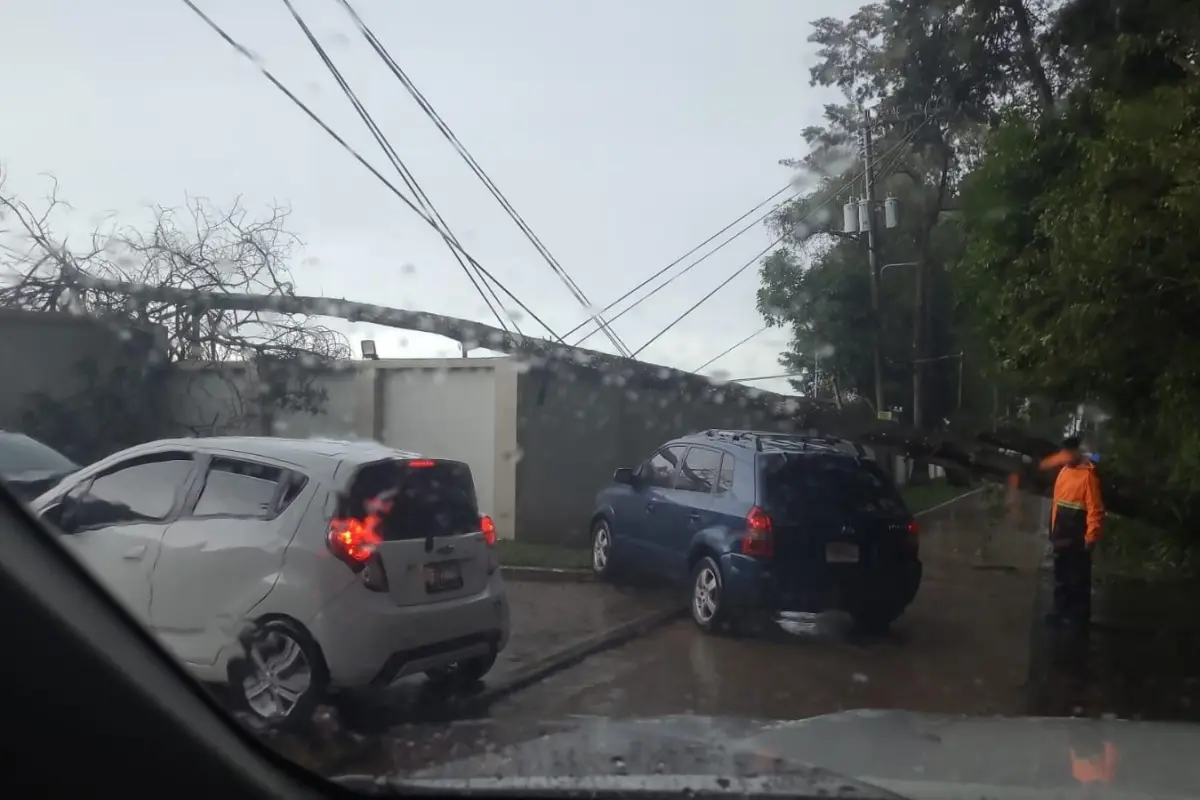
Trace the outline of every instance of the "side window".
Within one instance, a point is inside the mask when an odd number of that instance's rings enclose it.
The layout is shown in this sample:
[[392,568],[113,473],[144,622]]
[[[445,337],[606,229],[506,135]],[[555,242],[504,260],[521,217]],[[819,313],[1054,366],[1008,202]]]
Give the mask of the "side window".
[[72,516],[74,529],[140,522],[160,521],[168,516],[182,492],[192,469],[193,459],[189,454],[173,453],[146,457],[120,465],[93,479],[89,489],[80,498]]
[[213,458],[209,464],[203,488],[191,516],[199,517],[212,516],[269,517],[276,513],[274,502],[286,473],[280,468],[243,460],[226,458]]
[[648,486],[663,488],[672,488],[676,469],[683,455],[684,446],[672,446],[660,450],[646,462],[641,471],[640,476]]
[[688,452],[675,483],[675,488],[679,490],[708,494],[712,492],[719,472],[721,460],[721,453],[707,448],[697,447],[692,447]]
[[717,495],[732,493],[734,484],[735,458],[729,454],[725,454],[722,458],[716,491]]

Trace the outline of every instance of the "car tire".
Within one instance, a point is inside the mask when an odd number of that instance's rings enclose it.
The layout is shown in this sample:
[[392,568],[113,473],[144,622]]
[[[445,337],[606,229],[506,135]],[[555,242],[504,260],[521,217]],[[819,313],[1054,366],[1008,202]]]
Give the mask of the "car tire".
[[255,726],[292,729],[309,724],[317,707],[328,696],[329,676],[322,652],[313,638],[301,625],[286,619],[275,618],[260,622],[240,638],[245,655],[231,660],[228,669],[230,697]]
[[497,659],[497,653],[493,651],[488,654],[445,666],[427,670],[425,674],[429,680],[442,684],[452,684],[456,686],[470,686],[481,680],[493,667]]
[[591,565],[593,574],[600,580],[609,581],[615,580],[618,574],[618,570],[614,556],[614,546],[611,523],[606,518],[600,518],[593,523],[591,533],[591,544],[592,554]]
[[705,555],[697,562],[692,571],[691,594],[690,606],[693,620],[701,630],[707,633],[717,633],[726,630],[728,626],[728,613],[723,600],[724,581],[720,568],[714,559]]
[[887,633],[891,626],[902,613],[904,609],[872,609],[858,612],[852,614],[855,632],[869,635],[883,635]]

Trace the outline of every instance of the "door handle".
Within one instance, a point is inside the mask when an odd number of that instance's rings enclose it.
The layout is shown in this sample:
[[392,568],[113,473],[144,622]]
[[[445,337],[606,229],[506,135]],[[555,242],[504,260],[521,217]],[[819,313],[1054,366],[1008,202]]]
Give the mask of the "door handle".
[[646,513],[653,513],[655,510],[658,504],[654,502],[649,502],[646,506]]
[[697,513],[693,513],[689,515],[689,521],[695,523],[699,523],[701,520],[701,514]]
[[136,545],[138,546],[133,546],[127,549],[124,554],[124,559],[129,560],[140,560],[144,555],[146,551],[146,545]]

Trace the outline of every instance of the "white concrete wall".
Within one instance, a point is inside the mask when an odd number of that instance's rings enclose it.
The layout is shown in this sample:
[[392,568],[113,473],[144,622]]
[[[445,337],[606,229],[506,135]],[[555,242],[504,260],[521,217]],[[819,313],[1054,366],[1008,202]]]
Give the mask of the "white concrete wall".
[[515,446],[515,375],[510,393],[498,389],[498,374],[511,375],[505,359],[426,359],[412,362],[379,361],[375,366],[382,376],[382,429],[380,439],[387,445],[432,456],[463,461],[471,467],[481,510],[493,517],[499,535],[509,539],[513,534],[513,466],[500,456],[510,442]]
[[265,424],[254,403],[252,370],[243,363],[185,364],[171,380],[171,402],[179,425],[175,435],[274,435],[295,438],[321,437],[376,439],[388,445],[429,456],[461,460],[471,467],[481,509],[493,517],[500,538],[514,536],[517,448],[516,420],[517,370],[508,358],[488,359],[404,359],[350,362],[318,378],[329,396],[322,414],[278,413]]

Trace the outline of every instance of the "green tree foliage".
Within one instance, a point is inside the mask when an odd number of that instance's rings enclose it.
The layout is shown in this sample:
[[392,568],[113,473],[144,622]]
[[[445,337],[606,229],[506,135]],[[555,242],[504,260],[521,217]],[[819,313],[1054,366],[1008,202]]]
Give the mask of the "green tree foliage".
[[1021,376],[1027,389],[1060,401],[1093,400],[1112,415],[1113,469],[1165,490],[1157,502],[1171,504],[1181,517],[1190,514],[1200,499],[1200,331],[1195,319],[1200,297],[1196,266],[1200,251],[1200,84],[1196,72],[1197,12],[1185,5],[1129,4],[1109,14],[1087,14],[1092,4],[1079,2],[1061,10],[1059,38],[1073,58],[1076,80],[1051,117],[1011,112],[989,140],[983,163],[964,185],[965,227],[969,244],[959,266],[960,290],[1007,371]]
[[[842,188],[863,166],[849,146],[866,107],[872,109],[878,146],[880,178],[879,198],[891,193],[902,201],[902,227],[884,232],[880,262],[919,261],[921,268],[897,268],[882,275],[882,302],[887,402],[907,409],[925,403],[924,426],[935,425],[957,407],[957,377],[953,368],[920,368],[922,361],[955,352],[964,352],[963,415],[972,424],[1005,420],[1051,434],[1066,410],[1090,403],[1107,412],[1105,470],[1135,479],[1160,520],[1166,507],[1181,521],[1200,511],[1200,282],[1195,276],[1200,228],[1200,4],[1158,0],[887,0],[865,6],[847,20],[817,19],[810,38],[819,48],[810,83],[841,89],[847,103],[827,108],[823,125],[805,132],[810,153],[785,165],[804,168],[822,178],[812,193],[771,220],[775,231],[790,232],[784,247],[763,262],[759,307],[770,323],[791,328],[794,342],[780,361],[803,376],[797,387],[811,392],[811,366],[818,351],[831,353],[826,393],[836,387],[848,396],[870,395],[872,327],[863,243],[839,235],[841,204],[862,187]],[[827,199],[836,219],[814,227],[788,228]]]

